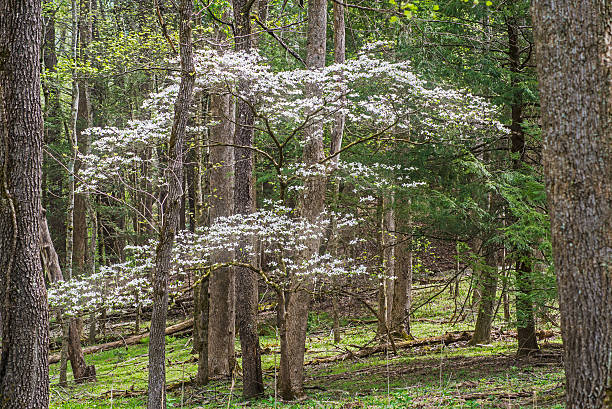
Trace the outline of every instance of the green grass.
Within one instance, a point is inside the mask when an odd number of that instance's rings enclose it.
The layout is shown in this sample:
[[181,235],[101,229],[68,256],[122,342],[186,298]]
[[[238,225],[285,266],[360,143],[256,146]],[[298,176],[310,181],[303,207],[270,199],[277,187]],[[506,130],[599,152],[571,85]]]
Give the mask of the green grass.
[[[284,403],[274,397],[275,373],[279,358],[279,344],[273,325],[268,323],[260,337],[261,346],[270,350],[262,359],[267,397],[247,404],[254,408],[444,408],[562,408],[563,388],[563,373],[560,357],[560,340],[554,338],[549,346],[544,343],[542,357],[516,359],[514,339],[504,338],[486,346],[468,347],[462,345],[432,346],[401,350],[397,356],[382,354],[330,364],[308,365],[305,370],[308,399],[298,403]],[[69,368],[69,387],[58,387],[58,364],[51,365],[51,409],[110,408],[146,408],[145,392],[147,385],[147,339],[139,344],[86,356],[87,362],[96,365],[98,382],[79,385],[73,384]],[[246,406],[240,397],[240,378],[234,386],[228,381],[217,381],[203,387],[192,386],[189,381],[195,375],[197,368],[189,339],[167,337],[167,384],[174,386],[168,397],[168,406],[175,408],[237,408]],[[327,313],[310,313],[306,360],[339,354],[370,342],[375,337],[375,324],[359,325],[353,320],[343,320],[343,339],[339,345],[334,345],[330,334],[331,318]],[[417,312],[411,333],[418,338],[441,335],[448,331],[470,330],[473,325],[469,314],[464,322],[449,324],[455,302],[448,296],[438,299]],[[427,289],[416,295],[415,305],[429,297],[434,290]],[[505,324],[498,320],[494,325],[501,326]]]

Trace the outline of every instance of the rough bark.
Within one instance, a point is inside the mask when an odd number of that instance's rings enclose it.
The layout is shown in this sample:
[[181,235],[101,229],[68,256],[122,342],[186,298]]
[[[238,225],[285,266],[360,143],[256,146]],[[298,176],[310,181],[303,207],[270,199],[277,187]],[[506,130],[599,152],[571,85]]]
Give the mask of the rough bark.
[[566,390],[567,408],[612,408],[612,262],[612,94],[612,5],[607,1],[585,0],[580,2],[568,1],[534,0],[533,11],[543,130],[545,137],[544,162],[552,232],[553,253],[557,280],[565,358]]
[[[298,278],[292,276],[289,290],[284,297],[286,306],[284,311],[286,346],[284,350],[281,343],[281,366],[279,376],[280,393],[283,398],[288,400],[304,397],[303,381],[304,377],[303,368],[307,325],[310,297],[306,291],[294,291],[297,287]],[[325,67],[327,21],[327,0],[308,0],[307,69],[320,69]],[[323,211],[325,206],[325,197],[326,179],[324,174],[308,177],[304,182],[304,189],[298,207],[300,216],[312,222],[316,221]],[[304,128],[304,144],[302,158],[305,166],[317,165],[323,158],[323,127],[321,122],[314,122]],[[298,256],[304,260],[308,260],[319,251],[319,240],[313,239],[306,244],[307,248]],[[317,84],[307,84],[305,91],[306,96],[315,96],[320,91]],[[307,289],[311,286],[308,282],[301,285]]]
[[0,293],[2,324],[2,349],[0,357],[0,408],[6,409],[13,408],[46,409],[49,404],[48,353],[49,327],[47,299],[40,256],[39,223],[41,204],[43,126],[40,93],[40,54],[42,38],[41,1],[27,1],[5,0],[0,3],[0,85],[0,274]]
[[168,304],[168,280],[172,250],[180,216],[184,160],[184,148],[187,125],[195,80],[195,72],[191,33],[191,20],[193,12],[193,0],[181,0],[179,6],[179,24],[181,79],[178,95],[175,103],[173,125],[168,144],[168,157],[164,176],[167,184],[167,192],[162,196],[166,198],[163,203],[162,220],[152,277],[153,291],[153,306],[149,347],[149,367],[147,408],[152,409],[166,409],[165,386],[165,332]]
[[[262,377],[261,360],[256,318],[258,299],[257,277],[250,269],[236,268],[236,325],[238,329],[241,343],[243,374],[243,397],[248,398],[262,395],[264,390]],[[255,204],[254,183],[253,177],[254,163],[252,150],[245,148],[235,148],[235,156],[234,175],[235,179],[234,202],[234,214],[247,214],[253,212]],[[237,51],[250,51],[252,42],[249,13],[252,2],[244,0],[233,0],[233,11],[235,30],[235,47]],[[252,146],[254,117],[247,101],[241,99],[237,102],[236,113],[236,127],[234,137],[234,144],[242,146]],[[246,93],[250,84],[242,80],[239,84],[241,91]],[[251,262],[243,259],[242,261]]]
[[[234,185],[234,148],[230,146],[233,142],[234,120],[233,100],[228,95],[210,95],[210,118],[219,123],[210,129],[210,184],[212,192],[210,200],[210,219],[213,224],[219,217],[226,217],[233,214],[234,197],[233,193]],[[208,355],[208,372],[210,377],[227,377],[231,375],[235,358],[234,351],[235,323],[234,319],[235,305],[235,280],[233,268],[227,267],[211,271],[208,288],[209,296]],[[233,260],[233,253],[226,251],[221,251],[211,256],[211,263],[223,263]],[[224,145],[214,146],[217,144],[228,144]]]

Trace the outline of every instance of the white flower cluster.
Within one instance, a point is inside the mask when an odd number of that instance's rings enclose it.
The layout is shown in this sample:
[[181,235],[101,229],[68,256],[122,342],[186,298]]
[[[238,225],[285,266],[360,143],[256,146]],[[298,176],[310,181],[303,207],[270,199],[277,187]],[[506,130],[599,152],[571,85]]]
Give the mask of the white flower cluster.
[[[325,212],[314,224],[302,218],[292,217],[290,209],[275,204],[270,210],[263,210],[250,214],[218,218],[213,225],[193,233],[185,231],[179,233],[173,253],[172,276],[176,277],[187,271],[205,273],[220,264],[231,265],[245,259],[254,260],[263,255],[262,264],[258,267],[270,282],[280,287],[288,287],[291,283],[288,277],[316,277],[317,281],[326,281],[330,276],[362,274],[367,272],[366,267],[347,257],[333,257],[329,254],[317,254],[304,260],[303,253],[311,243],[324,239],[331,215]],[[144,246],[126,246],[128,262],[102,267],[99,272],[88,277],[56,283],[48,291],[49,305],[54,309],[60,309],[67,315],[76,316],[105,308],[110,312],[134,309],[138,304],[143,307],[151,304],[151,285],[148,274],[153,270],[156,242],[151,242]],[[350,215],[335,214],[336,234],[355,227],[359,221]],[[184,284],[179,280],[169,284],[171,297],[179,294]],[[213,256],[224,254],[224,260],[220,261]]]
[[[175,262],[185,269],[206,270],[215,264],[210,259],[216,254],[226,254],[226,259],[223,263],[231,264],[240,260],[249,260],[262,258],[261,269],[268,279],[280,286],[289,285],[286,277],[297,276],[317,276],[320,280],[335,275],[361,274],[365,272],[365,267],[358,265],[353,259],[333,257],[329,254],[317,254],[305,260],[302,256],[312,243],[323,240],[330,220],[330,214],[325,213],[314,223],[303,218],[293,217],[289,209],[275,205],[271,210],[263,210],[250,214],[218,218],[213,225],[194,233],[182,232],[175,248]],[[356,226],[358,221],[352,216],[336,214],[335,218],[338,231]]]
[[[483,99],[466,92],[431,85],[412,72],[409,62],[391,62],[372,57],[365,49],[357,58],[317,70],[299,70],[275,72],[258,54],[228,51],[222,53],[208,49],[198,51],[196,57],[196,88],[211,93],[230,93],[237,98],[248,100],[254,112],[260,130],[273,136],[284,145],[290,140],[298,140],[302,129],[315,123],[332,124],[336,112],[346,113],[347,125],[358,134],[377,132],[401,134],[409,133],[412,138],[435,140],[446,138],[471,138],[483,132],[507,132],[506,128],[496,120],[496,109]],[[156,146],[168,136],[172,121],[172,105],[178,91],[178,78],[170,78],[170,84],[157,93],[152,93],[142,105],[139,116],[146,119],[130,121],[125,128],[93,128],[87,131],[93,136],[92,153],[81,159],[90,166],[81,169],[81,190],[103,186],[111,181],[118,181],[135,189],[144,185],[142,170],[143,162],[147,161],[149,184],[156,187],[156,178],[162,174],[153,148],[153,155],[143,156],[144,149]],[[303,169],[304,177],[324,172],[325,169]],[[306,91],[309,87],[317,87],[317,97]]]
[[48,289],[48,299],[50,308],[61,310],[65,314],[71,316],[77,316],[105,309],[110,313],[123,311],[135,308],[139,304],[143,307],[151,304],[151,288],[148,275],[153,265],[154,248],[152,244],[147,246],[126,246],[129,261],[114,265],[101,267],[100,271],[89,276],[55,283]]
[[[423,182],[413,181],[410,176],[410,172],[417,169],[410,167],[404,167],[400,164],[390,165],[379,163],[375,163],[367,165],[359,162],[351,162],[339,161],[338,166],[338,171],[339,175],[351,181],[353,189],[353,193],[371,192],[377,194],[381,192],[388,192],[392,190],[398,190],[414,188],[426,184]],[[362,196],[359,202],[373,202],[375,199],[371,196]]]

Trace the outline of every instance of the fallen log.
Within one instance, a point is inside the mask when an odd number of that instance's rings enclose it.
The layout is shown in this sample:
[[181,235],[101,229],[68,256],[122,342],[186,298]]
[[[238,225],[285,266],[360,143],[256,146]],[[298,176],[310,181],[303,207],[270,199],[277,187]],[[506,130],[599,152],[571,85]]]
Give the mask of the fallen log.
[[[123,339],[103,344],[90,346],[82,349],[84,354],[91,354],[109,350],[125,346],[138,344],[140,341],[149,336],[149,332],[143,334],[131,336]],[[172,335],[187,329],[193,326],[193,318],[188,320],[166,328],[165,333],[167,335]],[[54,354],[49,357],[49,365],[60,361],[60,354]]]
[[[442,336],[435,337],[424,339],[411,341],[395,342],[396,349],[404,349],[430,345],[442,344],[446,345],[462,341],[469,341],[473,335],[469,332],[463,331],[461,332],[449,332]],[[307,362],[306,365],[309,365],[325,363],[331,363],[348,359],[366,357],[377,353],[384,352],[392,348],[392,344],[383,344],[369,347],[368,347],[355,351],[349,351],[345,353],[329,357],[317,358]]]
[[483,399],[487,400],[498,399],[514,399],[528,397],[533,396],[533,393],[527,392],[519,392],[513,393],[505,392],[501,393],[487,392],[483,392],[479,393],[474,393],[462,395],[457,396],[461,399],[466,401],[473,400]]

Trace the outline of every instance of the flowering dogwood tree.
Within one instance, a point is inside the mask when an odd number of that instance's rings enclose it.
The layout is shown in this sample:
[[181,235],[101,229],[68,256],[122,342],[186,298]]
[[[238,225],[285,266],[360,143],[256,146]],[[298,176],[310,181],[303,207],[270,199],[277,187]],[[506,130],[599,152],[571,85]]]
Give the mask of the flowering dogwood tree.
[[[220,267],[237,266],[252,269],[275,290],[279,298],[281,338],[286,317],[282,309],[288,296],[302,289],[302,283],[331,282],[330,277],[366,273],[368,269],[344,253],[319,253],[304,258],[308,243],[325,241],[333,219],[332,234],[340,236],[342,229],[354,228],[357,219],[352,215],[323,212],[315,221],[300,217],[291,204],[311,177],[328,177],[332,172],[348,181],[359,203],[365,206],[373,205],[380,196],[418,187],[420,183],[410,178],[411,168],[380,163],[342,162],[335,159],[343,152],[374,142],[389,149],[396,143],[452,142],[479,139],[508,131],[496,120],[497,110],[483,99],[466,92],[428,83],[413,72],[408,62],[391,62],[371,52],[385,46],[380,44],[371,48],[367,47],[353,60],[323,68],[275,72],[258,53],[205,50],[197,51],[195,57],[197,76],[196,91],[211,94],[231,94],[235,99],[247,102],[255,119],[256,145],[247,147],[229,144],[235,148],[248,148],[264,159],[273,174],[277,204],[251,214],[217,218],[213,224],[194,233],[182,232],[177,239],[172,265],[175,272],[198,271],[204,274]],[[154,204],[158,215],[163,215],[164,199],[157,193],[164,190],[164,165],[155,149],[151,155],[142,155],[145,150],[163,146],[172,125],[172,104],[178,92],[177,78],[170,78],[162,91],[152,94],[140,107],[139,118],[128,122],[126,127],[91,128],[87,131],[93,139],[90,153],[80,159],[90,165],[82,168],[78,176],[81,190],[101,192],[110,184],[121,184],[127,193],[114,199],[123,201],[148,224],[157,229],[159,221],[129,203],[126,198],[145,194]],[[63,283],[50,291],[50,302],[76,314],[85,310],[85,305],[115,309],[150,303],[150,291],[147,275],[152,268],[153,244],[132,248],[129,261],[104,268],[93,276]],[[303,149],[307,141],[300,137],[305,129],[316,124],[324,129],[332,128],[337,113],[345,114],[347,130],[343,148],[325,155],[319,162],[304,164],[296,153]],[[213,253],[249,255],[259,263],[250,263],[230,258],[223,262],[210,262]],[[189,127],[188,132],[200,132],[216,124],[210,123]],[[305,93],[308,84],[316,84],[319,93]],[[353,237],[342,245],[353,246],[360,240]],[[250,87],[238,86],[246,80]]]

